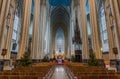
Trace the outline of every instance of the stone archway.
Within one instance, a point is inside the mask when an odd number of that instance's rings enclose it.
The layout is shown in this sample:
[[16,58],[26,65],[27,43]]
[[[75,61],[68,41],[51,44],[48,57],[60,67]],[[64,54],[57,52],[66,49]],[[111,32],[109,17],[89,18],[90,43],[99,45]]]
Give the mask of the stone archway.
[[70,26],[69,28],[70,23],[70,19],[68,9],[62,6],[56,6],[56,7],[52,9],[51,14],[51,18],[50,16],[51,22],[50,21],[51,25],[50,27],[52,31],[51,30],[52,40],[52,47],[51,45],[52,52],[55,52],[55,37],[56,33],[55,35],[57,29],[60,27],[61,28],[64,30],[65,40],[65,57],[67,57],[68,51],[68,34],[69,30]]

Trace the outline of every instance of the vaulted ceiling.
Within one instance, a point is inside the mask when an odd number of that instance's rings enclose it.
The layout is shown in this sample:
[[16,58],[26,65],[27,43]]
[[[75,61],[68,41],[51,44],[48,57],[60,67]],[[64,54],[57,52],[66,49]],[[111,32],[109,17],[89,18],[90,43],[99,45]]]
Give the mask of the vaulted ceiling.
[[57,34],[54,34],[58,32],[56,31],[60,28],[64,31],[58,30],[60,31],[58,37],[57,35],[57,39],[63,38],[62,37],[63,33],[65,36],[68,34],[68,29],[70,25],[70,15],[71,1],[73,0],[49,0],[50,8],[50,19],[51,23],[50,21],[52,30],[53,37]]
[[50,7],[51,6],[53,7],[49,9],[51,9],[51,25],[56,27],[60,25],[64,26],[68,26],[70,19],[69,21],[70,17],[69,15],[70,13],[69,9],[71,5],[71,1],[73,0],[49,0]]
[[62,6],[57,6],[52,10],[51,15],[51,22],[52,26],[56,26],[54,27],[61,25],[68,26],[70,17],[68,12],[67,9]]
[[71,5],[71,1],[73,0],[49,0],[50,5],[55,6],[61,5],[64,6],[70,6]]

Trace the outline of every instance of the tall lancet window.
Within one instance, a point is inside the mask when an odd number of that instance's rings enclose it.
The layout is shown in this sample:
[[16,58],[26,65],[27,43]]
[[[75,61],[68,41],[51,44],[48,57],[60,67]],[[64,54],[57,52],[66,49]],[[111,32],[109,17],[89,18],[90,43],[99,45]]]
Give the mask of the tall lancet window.
[[56,32],[55,43],[56,54],[64,54],[64,44],[65,46],[64,42],[65,44],[64,39],[64,32],[62,28],[58,28]]
[[98,4],[101,4],[101,6],[99,6],[99,16],[100,28],[101,36],[102,46],[101,50],[102,49],[101,51],[104,53],[108,53],[109,52],[108,39],[107,30],[106,23],[105,12],[104,7],[105,7],[103,2],[102,2]]

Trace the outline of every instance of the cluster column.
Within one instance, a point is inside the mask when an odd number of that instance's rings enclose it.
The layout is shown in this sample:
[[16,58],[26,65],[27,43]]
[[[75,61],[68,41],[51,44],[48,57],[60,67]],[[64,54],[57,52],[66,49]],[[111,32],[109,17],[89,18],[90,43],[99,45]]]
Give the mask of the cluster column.
[[40,27],[40,33],[39,38],[40,36],[39,45],[39,49],[40,47],[39,53],[40,51],[39,55],[40,53],[40,59],[43,59],[44,57],[44,42],[45,36],[45,32],[46,28],[45,30],[46,26],[46,0],[42,0],[44,1],[41,1],[41,13],[40,18],[41,16],[40,24],[41,22]]
[[6,21],[5,17],[7,17],[7,13],[9,8],[8,9],[10,2],[10,0],[0,0],[0,48],[2,49],[3,46],[2,41],[3,32],[3,28],[5,25],[5,19]]
[[101,45],[100,38],[100,33],[98,25],[98,18],[97,14],[98,16],[97,11],[96,0],[89,0],[90,10],[90,21],[92,33],[92,47],[94,52],[95,52],[97,60],[98,59],[102,59]]
[[42,29],[43,31],[42,25],[43,19],[42,21],[43,15],[42,17],[43,13],[43,9],[41,8],[43,8],[42,4],[42,0],[40,0],[40,8],[39,21],[38,32],[37,45],[37,50],[39,53],[40,54],[36,57],[40,57],[38,58],[41,59],[42,54],[41,56],[42,52]]
[[18,53],[18,59],[20,59],[23,55],[27,49],[28,47],[28,34],[30,23],[31,10],[31,6],[32,0],[24,0],[23,8],[22,19],[21,33],[20,36],[19,48]]
[[83,41],[82,42],[82,47],[83,59],[88,59],[89,57],[89,53],[88,40],[87,26],[87,22],[86,18],[87,20],[86,15],[86,7],[85,9],[86,5],[86,0],[80,0],[80,4],[81,18],[81,24],[82,38]]
[[35,5],[34,3],[35,7],[34,15],[33,26],[33,31],[32,35],[33,33],[32,38],[32,54],[31,52],[32,59],[36,59],[37,57],[38,56],[39,56],[38,48],[37,43],[39,33],[38,35],[38,33],[39,29],[38,31],[39,24],[39,20],[40,16],[39,18],[40,11],[41,10],[37,8],[40,8],[40,0],[35,0]]
[[44,0],[43,3],[43,11],[42,9],[43,13],[43,16],[42,14],[43,18],[42,17],[43,22],[42,27],[43,27],[42,32],[42,46],[41,59],[43,59],[46,54],[45,55],[46,52],[44,50],[45,46],[44,42],[45,44],[45,34],[47,26],[47,20],[46,22],[47,18],[46,3],[46,0]]
[[[0,5],[1,3],[0,8],[0,53],[2,53],[2,49],[7,49],[7,54],[5,55],[5,59],[10,59],[10,48],[11,46],[10,45],[12,37],[13,22],[14,15],[15,9],[15,4],[11,4],[11,3],[14,3],[13,0],[0,0]],[[0,57],[2,60],[3,56],[2,58],[0,54]],[[10,3],[11,5],[10,7]]]
[[11,49],[11,43],[13,31],[14,23],[14,19],[15,13],[16,5],[14,0],[11,0],[10,3],[9,7],[9,11],[7,17],[8,21],[7,19],[8,22],[6,22],[7,24],[6,28],[7,26],[7,35],[6,39],[5,48],[7,49],[7,53],[6,58],[9,59],[10,59]]
[[116,38],[115,36],[116,40],[116,44],[118,51],[118,57],[120,60],[120,10],[119,6],[120,6],[118,3],[120,1],[116,0],[110,0],[110,4],[112,9],[111,9],[113,16],[113,21],[114,25],[115,31]]
[[111,18],[109,15],[110,14],[109,11],[110,13],[110,8],[108,7],[109,5],[109,1],[107,0],[105,3],[105,11],[106,15],[105,13],[106,20],[107,30],[108,37],[109,51],[109,61],[111,59],[115,59],[115,56],[113,52],[114,44],[113,30],[111,29],[112,25]]

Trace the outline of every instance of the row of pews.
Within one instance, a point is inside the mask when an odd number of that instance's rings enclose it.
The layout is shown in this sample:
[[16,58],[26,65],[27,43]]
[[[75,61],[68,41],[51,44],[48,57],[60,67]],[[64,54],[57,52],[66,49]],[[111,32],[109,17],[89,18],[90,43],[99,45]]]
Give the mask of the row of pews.
[[36,63],[38,64],[34,64],[30,67],[18,67],[14,69],[7,71],[0,72],[0,79],[47,79],[47,77],[52,70],[52,69],[54,66],[54,64],[52,63]]
[[80,63],[66,63],[66,67],[67,66],[74,77],[74,79],[120,79],[120,73],[118,72],[113,71],[115,70],[108,70],[105,68],[90,66],[88,66],[84,64]]

